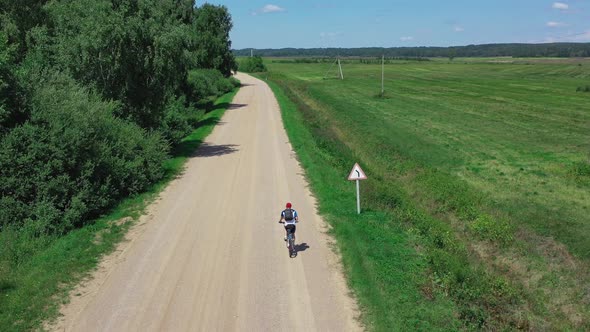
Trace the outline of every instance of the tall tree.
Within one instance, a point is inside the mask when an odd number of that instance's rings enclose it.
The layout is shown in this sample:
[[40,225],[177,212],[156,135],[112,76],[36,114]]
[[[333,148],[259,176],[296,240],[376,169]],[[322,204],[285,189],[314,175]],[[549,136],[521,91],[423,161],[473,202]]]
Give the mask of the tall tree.
[[0,30],[0,137],[13,127],[24,122],[29,115],[24,106],[24,93],[22,88],[19,83],[15,74],[16,68],[17,51],[18,46],[15,44],[10,44],[7,35],[4,31]]
[[197,65],[201,68],[211,68],[220,70],[226,77],[231,75],[231,71],[237,70],[237,63],[231,49],[231,41],[229,37],[229,33],[233,26],[231,16],[228,11],[227,7],[205,4],[197,9],[197,15],[194,26],[194,31],[196,29],[198,45],[196,53]]
[[61,68],[69,70],[75,78],[85,83],[96,86],[106,98],[122,100],[124,106],[119,115],[131,119],[145,128],[156,128],[162,119],[165,103],[170,96],[182,93],[181,88],[185,86],[187,73],[192,61],[187,51],[195,46],[190,45],[192,31],[189,24],[193,15],[192,1],[122,0],[80,0],[76,1],[54,1],[48,5],[49,12],[55,23],[53,34],[55,35],[55,63]]

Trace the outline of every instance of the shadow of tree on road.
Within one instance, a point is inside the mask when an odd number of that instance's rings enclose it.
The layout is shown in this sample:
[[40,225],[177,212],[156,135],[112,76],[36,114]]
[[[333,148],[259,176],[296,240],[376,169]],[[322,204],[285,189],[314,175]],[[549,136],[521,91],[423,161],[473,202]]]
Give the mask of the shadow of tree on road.
[[210,101],[200,105],[200,108],[205,109],[205,113],[209,113],[220,109],[233,110],[239,109],[249,105],[248,104],[232,103],[228,102],[224,102],[216,104],[213,103],[215,102]]
[[242,108],[248,106],[248,104],[231,103],[227,108],[229,110],[234,110]]
[[193,154],[194,157],[208,157],[219,156],[229,154],[238,151],[236,147],[240,146],[234,144],[212,145],[207,143],[203,143]]

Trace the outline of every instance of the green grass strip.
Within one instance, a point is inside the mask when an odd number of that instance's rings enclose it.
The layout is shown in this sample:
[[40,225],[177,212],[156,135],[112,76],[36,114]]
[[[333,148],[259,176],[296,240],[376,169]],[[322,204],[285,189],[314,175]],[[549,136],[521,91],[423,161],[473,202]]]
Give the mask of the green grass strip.
[[[116,223],[124,218],[133,221],[137,220],[147,206],[169,182],[180,174],[185,163],[194,151],[212,131],[223,115],[238,90],[223,95],[215,102],[213,108],[203,116],[197,129],[182,141],[180,145],[173,151],[173,157],[164,162],[167,176],[146,193],[125,199],[107,215],[84,227],[73,231],[62,237],[45,239],[30,238],[31,246],[46,246],[34,254],[29,261],[12,270],[0,267],[0,331],[27,331],[40,329],[43,321],[57,318],[60,305],[68,301],[69,292],[86,276],[90,275],[102,257],[113,251],[133,222]],[[15,240],[23,241],[23,237],[5,233],[0,234],[0,242]],[[40,245],[38,241],[46,241]]]

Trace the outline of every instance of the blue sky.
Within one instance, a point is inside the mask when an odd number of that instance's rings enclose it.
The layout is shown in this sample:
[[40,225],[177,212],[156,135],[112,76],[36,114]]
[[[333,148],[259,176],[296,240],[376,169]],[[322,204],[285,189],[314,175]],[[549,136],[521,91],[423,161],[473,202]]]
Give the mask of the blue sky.
[[[290,47],[305,48],[328,47],[389,47],[412,46],[455,46],[472,44],[521,42],[526,43],[559,42],[590,42],[590,0],[549,1],[541,0],[386,0],[353,1],[316,0],[214,0],[207,3],[226,5],[231,13],[234,25],[231,35],[232,47],[236,49],[251,48],[279,48]],[[204,3],[197,0],[197,5]]]

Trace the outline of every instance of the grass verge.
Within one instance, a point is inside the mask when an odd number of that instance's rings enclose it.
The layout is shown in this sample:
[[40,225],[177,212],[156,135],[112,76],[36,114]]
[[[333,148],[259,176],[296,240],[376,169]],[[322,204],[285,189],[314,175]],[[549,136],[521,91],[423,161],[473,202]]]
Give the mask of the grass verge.
[[237,89],[218,99],[201,119],[198,127],[192,134],[185,138],[173,152],[172,157],[164,162],[166,173],[165,179],[156,184],[147,192],[124,200],[108,214],[80,229],[75,230],[62,237],[56,238],[41,238],[32,235],[28,237],[6,231],[0,233],[0,243],[7,241],[23,241],[17,247],[32,251],[30,259],[11,268],[4,264],[0,264],[0,331],[28,331],[42,328],[42,322],[57,318],[60,305],[67,303],[69,294],[78,282],[91,273],[103,256],[113,251],[124,236],[129,227],[141,216],[146,206],[165,188],[168,183],[182,172],[184,164],[193,152],[211,132],[223,115],[238,90]]

